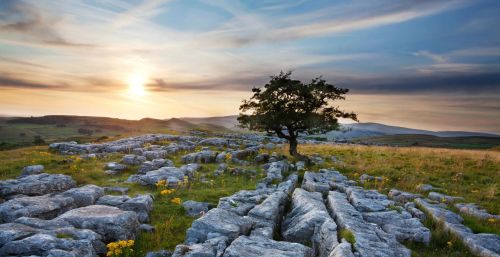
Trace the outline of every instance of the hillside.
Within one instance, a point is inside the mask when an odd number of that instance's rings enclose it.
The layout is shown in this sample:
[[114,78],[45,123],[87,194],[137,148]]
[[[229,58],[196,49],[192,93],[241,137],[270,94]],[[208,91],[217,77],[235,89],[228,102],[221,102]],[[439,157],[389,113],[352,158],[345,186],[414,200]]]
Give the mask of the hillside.
[[54,115],[34,117],[3,117],[0,121],[0,149],[8,149],[23,146],[27,146],[35,144],[35,137],[47,142],[67,140],[82,142],[105,140],[112,137],[119,137],[147,133],[167,133],[186,132],[191,130],[210,131],[225,132],[230,131],[225,127],[213,124],[194,124],[184,120],[174,118],[166,120],[148,118],[144,118],[140,120],[132,120],[104,117],[78,116]]

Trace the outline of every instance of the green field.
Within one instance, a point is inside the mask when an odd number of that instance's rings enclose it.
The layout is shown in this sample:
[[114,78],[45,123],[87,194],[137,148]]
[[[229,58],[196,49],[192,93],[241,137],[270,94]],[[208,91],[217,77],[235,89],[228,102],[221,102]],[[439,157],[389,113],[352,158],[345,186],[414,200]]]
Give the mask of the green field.
[[409,146],[432,147],[444,148],[465,149],[486,149],[500,146],[500,137],[480,137],[476,136],[464,137],[440,137],[429,135],[403,135],[392,135],[372,137],[358,138],[354,139],[353,142],[358,143],[395,146]]

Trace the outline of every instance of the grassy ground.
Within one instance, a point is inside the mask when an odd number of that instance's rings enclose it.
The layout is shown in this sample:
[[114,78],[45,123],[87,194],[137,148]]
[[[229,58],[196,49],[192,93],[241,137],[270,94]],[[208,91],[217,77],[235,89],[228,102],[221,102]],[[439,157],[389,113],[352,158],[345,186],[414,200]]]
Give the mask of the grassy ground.
[[[324,165],[310,168],[316,170],[322,167],[336,167],[351,179],[357,180],[362,173],[384,177],[384,182],[367,184],[366,187],[378,189],[385,192],[392,188],[415,192],[416,184],[427,183],[440,187],[444,193],[464,197],[467,202],[475,202],[486,208],[492,213],[498,213],[500,202],[498,188],[500,177],[500,151],[453,150],[415,147],[405,148],[362,146],[303,145],[298,147],[300,152],[306,154],[318,153],[325,156],[335,155],[342,162],[334,162],[327,158]],[[47,151],[47,146],[37,146],[5,151],[0,151],[0,179],[15,178],[24,166],[34,164],[43,164],[49,173],[61,173],[73,176],[78,184],[94,184],[102,186],[126,186],[131,189],[130,196],[140,193],[152,193],[156,198],[151,216],[152,223],[156,228],[156,232],[152,234],[143,233],[139,235],[135,248],[136,256],[143,256],[146,251],[162,249],[171,249],[184,240],[186,230],[194,219],[186,216],[182,207],[169,201],[178,196],[182,201],[191,200],[204,201],[216,204],[219,198],[243,189],[252,189],[262,176],[262,171],[257,167],[247,167],[258,170],[256,177],[225,175],[217,178],[210,176],[216,168],[215,164],[204,165],[204,169],[197,174],[198,178],[204,177],[207,182],[203,183],[198,179],[170,195],[164,196],[159,195],[157,188],[124,183],[128,176],[135,173],[136,167],[116,176],[105,175],[102,168],[106,162],[120,160],[120,155],[110,155],[106,158],[93,160],[82,160],[78,158],[58,155]],[[433,232],[431,245],[407,244],[413,251],[413,256],[472,256],[459,242],[442,231],[439,224],[427,223]],[[477,232],[500,233],[499,222],[480,221],[470,217],[465,217],[465,224]],[[185,153],[179,153],[171,158],[179,166],[180,156]],[[286,147],[275,151],[286,154]]]

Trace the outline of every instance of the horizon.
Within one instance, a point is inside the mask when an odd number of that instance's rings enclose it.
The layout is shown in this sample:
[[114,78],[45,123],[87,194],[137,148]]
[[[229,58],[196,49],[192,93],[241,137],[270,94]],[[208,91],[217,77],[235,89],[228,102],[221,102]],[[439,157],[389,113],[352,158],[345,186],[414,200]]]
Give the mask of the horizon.
[[370,2],[366,1],[300,1],[294,2],[275,0],[259,2],[232,1],[176,0],[71,1],[63,2],[24,0],[5,0],[0,4],[0,112],[10,116],[76,115],[136,119],[147,117],[159,119],[226,116],[237,115],[240,102],[251,95],[250,88],[264,86],[270,76],[284,70],[294,70],[292,77],[306,82],[318,76],[339,87],[351,89],[345,100],[337,104],[345,110],[358,113],[360,121],[435,131],[467,131],[500,134],[500,32],[496,28],[500,21],[500,2],[483,0],[477,1],[456,0],[399,2],[395,1]]

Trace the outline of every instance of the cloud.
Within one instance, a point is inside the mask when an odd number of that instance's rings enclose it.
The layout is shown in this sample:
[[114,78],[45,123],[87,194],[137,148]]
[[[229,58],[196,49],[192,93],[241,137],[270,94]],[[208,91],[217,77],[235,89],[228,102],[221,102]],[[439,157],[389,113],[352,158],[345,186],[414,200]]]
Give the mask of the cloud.
[[69,41],[62,37],[57,30],[57,27],[60,22],[60,18],[55,17],[41,11],[28,4],[19,1],[7,0],[3,3],[4,7],[0,12],[0,32],[16,33],[20,37],[20,40],[25,39],[35,40],[39,43],[42,44],[67,47],[84,47],[82,48],[96,47],[96,45],[84,43],[78,43]]
[[441,55],[435,54],[425,50],[421,50],[423,51],[420,51],[413,53],[413,55],[418,56],[426,57],[432,60],[437,63],[445,63],[448,61],[447,58]]
[[64,85],[53,84],[47,83],[42,83],[29,81],[17,78],[15,78],[7,76],[0,74],[0,88],[17,88],[38,89],[61,89],[67,87]]

